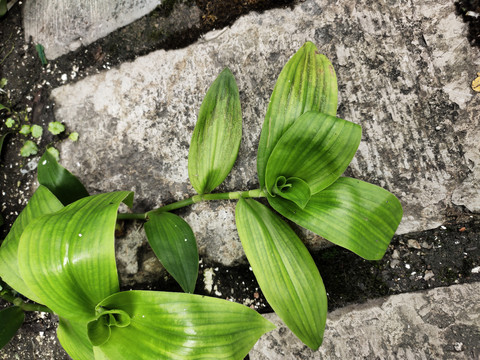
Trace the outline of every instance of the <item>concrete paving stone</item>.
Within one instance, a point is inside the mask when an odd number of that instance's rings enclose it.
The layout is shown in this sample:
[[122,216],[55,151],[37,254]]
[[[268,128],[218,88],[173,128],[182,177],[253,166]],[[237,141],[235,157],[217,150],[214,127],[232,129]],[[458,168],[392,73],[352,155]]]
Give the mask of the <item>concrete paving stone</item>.
[[250,352],[250,360],[293,360],[304,359],[314,360],[327,359],[331,360],[358,359],[465,359],[471,360],[480,358],[480,282],[433,289],[426,291],[396,295],[381,299],[370,300],[363,304],[357,304],[338,309],[328,315],[323,344],[315,353],[302,343],[281,321],[275,314],[263,315],[278,327],[261,338]]
[[[307,0],[294,8],[270,10],[262,14],[251,13],[237,20],[231,27],[209,33],[196,43],[184,49],[154,52],[118,67],[53,91],[56,118],[81,135],[78,143],[65,142],[61,149],[63,164],[79,176],[91,192],[120,190],[134,190],[136,194],[136,211],[145,211],[195,194],[188,181],[187,162],[189,144],[201,101],[209,86],[224,67],[228,66],[236,77],[241,97],[243,117],[243,137],[239,156],[231,174],[218,191],[244,190],[258,187],[256,173],[256,150],[267,105],[277,77],[285,63],[305,41],[310,40],[331,59],[337,71],[339,87],[339,116],[364,126],[362,143],[347,174],[383,186],[398,196],[404,206],[404,218],[397,233],[405,233],[438,227],[446,220],[445,207],[462,204],[472,211],[480,210],[480,151],[478,146],[480,98],[469,87],[480,65],[479,50],[468,45],[466,26],[456,14],[451,0],[412,0],[401,2],[381,2],[337,0]],[[179,212],[193,227],[202,254],[227,265],[243,260],[243,252],[235,230],[234,217],[235,201],[197,204]],[[319,237],[307,232],[305,239],[310,249],[324,245]]]
[[85,1],[69,0],[29,0],[25,2],[24,13],[24,23],[25,35],[27,42],[31,36],[34,43],[41,43],[45,49],[45,54],[48,59],[54,59],[69,52],[77,49],[82,45],[87,45],[132,22],[147,14],[161,4],[161,0],[89,0]]

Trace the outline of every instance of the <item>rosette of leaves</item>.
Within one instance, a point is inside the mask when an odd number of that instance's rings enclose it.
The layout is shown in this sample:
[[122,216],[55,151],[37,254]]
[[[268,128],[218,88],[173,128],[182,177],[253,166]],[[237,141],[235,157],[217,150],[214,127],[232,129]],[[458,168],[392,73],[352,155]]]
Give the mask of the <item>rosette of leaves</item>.
[[[261,134],[257,157],[257,166],[260,186],[266,193],[269,205],[287,219],[310,230],[336,244],[344,247],[369,260],[377,260],[382,257],[402,217],[402,208],[397,198],[389,192],[377,186],[355,179],[341,176],[351,161],[359,145],[361,137],[361,126],[336,117],[337,101],[337,82],[334,68],[326,57],[319,53],[313,43],[306,43],[288,62],[280,74],[271,97]],[[239,200],[236,213],[237,226],[241,241],[254,273],[267,300],[286,325],[310,348],[317,349],[322,342],[327,310],[327,298],[323,283],[315,263],[302,242],[283,220],[270,209],[254,200]]]

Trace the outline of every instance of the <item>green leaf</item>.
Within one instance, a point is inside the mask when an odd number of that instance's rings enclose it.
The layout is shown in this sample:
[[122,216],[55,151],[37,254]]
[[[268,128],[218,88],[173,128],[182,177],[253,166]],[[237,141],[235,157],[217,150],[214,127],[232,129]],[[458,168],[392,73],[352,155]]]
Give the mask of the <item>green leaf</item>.
[[320,54],[313,43],[307,41],[286,64],[279,76],[272,94],[263,125],[257,155],[257,169],[261,189],[265,184],[265,173],[268,160],[276,144],[283,134],[294,122],[301,115],[310,110],[315,110],[335,117],[337,108],[337,81],[335,72],[331,63],[324,55]]
[[95,320],[89,322],[87,326],[87,331],[88,337],[90,341],[93,346],[100,346],[107,342],[111,335],[111,327],[126,327],[130,325],[131,321],[129,314],[122,310],[117,309],[111,310],[107,310],[100,308],[100,312]]
[[10,112],[10,108],[7,107],[2,104],[0,104],[0,110],[8,110],[6,111]]
[[3,149],[3,145],[5,138],[11,133],[9,132],[6,133],[0,136],[0,154],[1,156],[2,147]]
[[187,222],[178,216],[167,212],[158,214],[154,213],[149,213],[149,219],[145,224],[145,231],[150,245],[164,267],[175,279],[180,285],[185,292],[193,293],[194,291],[198,274],[198,267],[199,259],[196,241],[194,234]]
[[100,308],[108,310],[124,310],[132,320],[127,327],[110,326],[111,334],[108,341],[95,349],[95,355],[102,355],[107,359],[136,359],[140,360],[163,359],[177,360],[200,359],[242,359],[262,334],[273,329],[273,325],[253,310],[242,305],[224,300],[189,294],[146,291],[128,291],[114,294],[98,304],[97,310]]
[[58,162],[60,158],[60,154],[58,150],[56,148],[52,147],[49,147],[45,150],[48,152],[52,155],[54,159]]
[[71,358],[77,360],[90,360],[94,359],[93,347],[87,335],[87,326],[86,322],[73,322],[61,317],[59,319],[59,325],[57,329],[57,336],[62,346]]
[[[5,122],[6,127],[8,128],[12,128],[15,123],[15,120],[12,118],[7,118]],[[2,106],[1,103],[0,106]]]
[[65,130],[65,126],[62,123],[58,122],[50,122],[48,125],[48,131],[52,133],[53,135],[57,135],[61,133]]
[[402,218],[402,206],[396,197],[386,190],[374,185],[352,178],[342,177],[326,189],[312,196],[306,207],[301,209],[293,203],[278,197],[268,197],[268,201],[273,208],[288,219],[308,229],[332,242],[349,250],[368,260],[378,260],[382,258]]
[[50,189],[65,206],[81,198],[88,196],[88,192],[80,181],[72,174],[58,163],[54,156],[48,151],[45,152],[39,161],[37,172],[38,171],[38,182]]
[[274,195],[272,190],[279,176],[300,178],[308,184],[312,195],[324,189],[334,182],[345,170],[353,158],[361,139],[361,127],[351,122],[313,111],[301,115],[278,141],[269,159],[266,170],[266,187],[270,195]]
[[35,48],[36,48],[37,52],[38,55],[41,61],[42,65],[42,66],[46,66],[48,63],[48,62],[45,55],[44,50],[44,49],[43,45],[39,44],[37,44]]
[[256,278],[269,304],[295,335],[299,337],[306,345],[315,350],[322,344],[327,312],[327,298],[322,279],[312,258],[305,246],[291,228],[275,214],[265,206],[253,200],[240,199],[236,209],[236,223],[240,239]]
[[46,215],[29,224],[22,234],[18,250],[18,261],[21,275],[27,285],[43,303],[59,315],[73,321],[82,321],[91,319],[95,315],[94,310],[96,304],[107,296],[119,291],[117,272],[115,259],[114,232],[118,206],[122,201],[130,205],[133,197],[133,193],[124,191],[90,196],[79,200],[52,214]]
[[41,301],[30,289],[23,280],[20,273],[17,257],[18,249],[21,235],[26,227],[36,219],[43,215],[53,213],[63,208],[61,202],[45,187],[40,185],[14,223],[10,231],[0,247],[0,276],[4,282],[21,294],[34,301],[41,303]]
[[20,153],[22,157],[26,157],[37,154],[38,150],[38,148],[36,144],[32,141],[31,140],[27,140],[24,144],[20,150]]
[[26,136],[26,135],[30,134],[31,130],[31,126],[29,125],[24,124],[24,126],[23,124],[19,132],[19,133]]
[[87,332],[89,340],[93,346],[99,346],[103,344],[108,341],[111,335],[111,329],[108,323],[108,318],[103,316],[88,323],[87,328]]
[[42,136],[43,132],[43,128],[41,126],[37,125],[32,125],[31,129],[31,133],[33,138],[40,138]]
[[7,0],[0,0],[0,17],[4,16],[6,14],[8,10],[7,5]]
[[0,311],[0,324],[2,324],[0,327],[0,349],[4,347],[11,339],[16,333],[23,323],[24,321],[24,311],[20,307],[16,306],[12,306],[4,309]]
[[74,142],[76,142],[78,140],[79,136],[78,132],[73,132],[69,134],[69,139]]
[[188,165],[189,178],[194,188],[199,194],[208,193],[222,183],[232,168],[238,154],[242,133],[242,121],[239,94],[235,79],[229,69],[225,68],[210,87],[201,105],[196,125],[193,134],[189,152]]

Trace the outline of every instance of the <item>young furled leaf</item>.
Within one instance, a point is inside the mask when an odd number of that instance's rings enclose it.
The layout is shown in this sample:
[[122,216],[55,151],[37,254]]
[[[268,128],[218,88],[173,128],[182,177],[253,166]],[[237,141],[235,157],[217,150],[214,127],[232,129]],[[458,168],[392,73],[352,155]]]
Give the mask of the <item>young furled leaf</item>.
[[[266,169],[265,186],[270,195],[274,196],[273,190],[277,183],[279,177],[300,179],[308,185],[311,195],[315,194],[333,183],[345,170],[353,158],[361,139],[361,127],[351,122],[313,111],[309,111],[298,118],[278,141],[270,156]],[[292,183],[292,189],[299,185]],[[277,195],[283,196],[282,192],[277,192]]]
[[188,159],[188,171],[191,184],[199,194],[208,193],[222,183],[230,171],[237,157],[242,134],[242,123],[240,102],[238,89],[234,77],[227,67],[222,72],[212,84],[205,97],[199,111],[198,120],[193,133]]

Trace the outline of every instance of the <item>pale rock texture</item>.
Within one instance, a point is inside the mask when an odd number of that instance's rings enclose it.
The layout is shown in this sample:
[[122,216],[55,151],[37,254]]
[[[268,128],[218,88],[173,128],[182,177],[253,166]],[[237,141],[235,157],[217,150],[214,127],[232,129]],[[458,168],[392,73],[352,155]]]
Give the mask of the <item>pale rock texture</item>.
[[45,49],[45,54],[48,59],[54,59],[78,48],[82,45],[87,45],[105,36],[113,31],[130,23],[147,14],[160,4],[161,0],[88,0],[84,1],[72,0],[29,0],[25,2],[24,13],[24,24],[26,41],[31,37],[34,43],[42,44]]
[[275,330],[263,336],[250,352],[250,360],[288,360],[307,359],[311,360],[378,359],[478,359],[480,355],[480,283],[473,283],[434,289],[422,292],[401,294],[382,299],[370,300],[366,303],[351,305],[334,311],[328,315],[323,344],[315,353],[302,343],[273,313],[263,316],[278,326]]
[[[445,209],[453,204],[462,205],[476,212],[479,208],[480,155],[478,146],[480,98],[468,87],[480,64],[479,51],[468,44],[466,25],[455,14],[453,0],[412,0],[401,2],[389,1],[307,0],[292,8],[271,10],[261,14],[251,13],[239,19],[229,28],[209,33],[198,42],[184,49],[154,52],[118,67],[53,91],[57,119],[81,134],[78,143],[65,142],[61,150],[63,164],[79,176],[91,192],[133,190],[136,194],[135,212],[144,211],[193,195],[194,191],[188,181],[187,162],[189,144],[201,102],[209,86],[224,67],[228,66],[236,77],[241,97],[243,117],[243,136],[239,156],[232,172],[217,191],[246,190],[258,186],[256,174],[256,150],[267,105],[277,77],[286,62],[304,42],[311,41],[331,60],[337,71],[340,97],[338,116],[363,125],[363,140],[347,174],[380,185],[398,196],[404,207],[404,217],[398,232],[404,233],[437,227],[446,220]],[[201,254],[228,265],[243,260],[243,253],[234,225],[234,202],[225,201],[200,204],[178,212],[190,223],[197,237]],[[310,249],[323,245],[319,237],[307,232],[306,241]]]

